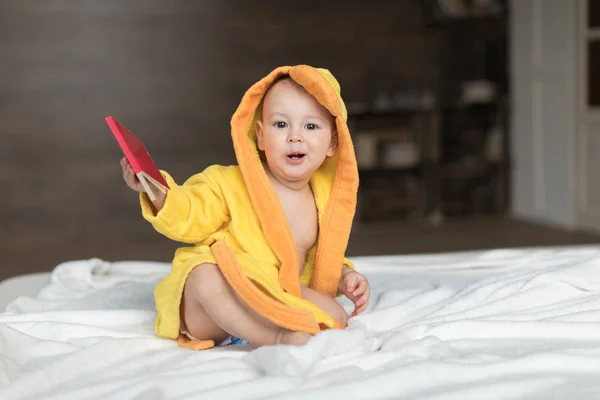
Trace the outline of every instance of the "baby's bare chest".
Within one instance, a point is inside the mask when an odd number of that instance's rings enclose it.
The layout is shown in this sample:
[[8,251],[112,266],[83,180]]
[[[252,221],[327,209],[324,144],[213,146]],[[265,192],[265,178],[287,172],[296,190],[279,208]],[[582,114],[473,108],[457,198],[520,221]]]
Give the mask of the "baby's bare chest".
[[300,261],[302,264],[307,252],[314,246],[316,241],[318,232],[318,212],[311,192],[296,195],[296,196],[287,195],[279,196],[292,234],[299,254]]

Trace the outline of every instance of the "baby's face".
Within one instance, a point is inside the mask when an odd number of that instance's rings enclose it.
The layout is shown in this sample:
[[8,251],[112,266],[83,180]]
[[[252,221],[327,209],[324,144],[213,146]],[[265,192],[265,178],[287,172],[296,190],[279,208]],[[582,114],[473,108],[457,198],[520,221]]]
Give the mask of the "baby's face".
[[334,153],[337,145],[337,136],[333,117],[318,101],[300,86],[289,80],[283,80],[276,83],[269,91],[264,99],[262,121],[257,121],[257,137],[259,148],[264,151],[269,168],[275,177],[291,182],[308,180],[321,165],[327,156],[331,157]]

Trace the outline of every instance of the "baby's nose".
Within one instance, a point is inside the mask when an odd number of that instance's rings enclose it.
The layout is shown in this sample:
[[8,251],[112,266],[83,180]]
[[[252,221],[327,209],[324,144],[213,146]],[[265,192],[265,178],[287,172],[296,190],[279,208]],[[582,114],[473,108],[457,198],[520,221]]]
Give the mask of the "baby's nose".
[[288,136],[288,142],[293,143],[297,142],[301,142],[302,140],[302,136],[298,134],[294,133],[290,133]]

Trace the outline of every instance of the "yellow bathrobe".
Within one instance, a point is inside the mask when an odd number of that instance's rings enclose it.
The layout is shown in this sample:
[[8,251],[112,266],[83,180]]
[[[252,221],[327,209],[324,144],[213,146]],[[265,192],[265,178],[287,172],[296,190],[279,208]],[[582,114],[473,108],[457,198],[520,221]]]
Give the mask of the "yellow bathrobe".
[[[356,207],[358,176],[355,154],[346,122],[347,114],[338,83],[328,70],[303,65],[278,67],[251,87],[245,94],[231,121],[231,132],[238,166],[211,166],[179,186],[167,172],[162,172],[170,186],[164,206],[156,215],[147,196],[141,193],[140,200],[143,216],[160,233],[176,241],[191,244],[176,250],[170,274],[157,285],[155,292],[157,316],[155,328],[158,336],[178,340],[181,345],[196,349],[210,348],[215,344],[211,341],[190,341],[180,334],[180,304],[186,278],[193,268],[204,263],[217,264],[227,281],[240,296],[260,314],[282,327],[314,334],[323,329],[340,328],[340,323],[320,308],[301,298],[301,284],[332,297],[336,296],[343,265],[354,267],[344,256]],[[335,118],[338,134],[338,147],[335,155],[327,159],[310,180],[318,211],[319,228],[318,241],[305,260],[304,269],[300,274],[297,250],[281,204],[269,181],[261,162],[256,141],[255,121],[261,117],[260,109],[263,97],[270,85],[281,75],[288,75],[318,100]]]

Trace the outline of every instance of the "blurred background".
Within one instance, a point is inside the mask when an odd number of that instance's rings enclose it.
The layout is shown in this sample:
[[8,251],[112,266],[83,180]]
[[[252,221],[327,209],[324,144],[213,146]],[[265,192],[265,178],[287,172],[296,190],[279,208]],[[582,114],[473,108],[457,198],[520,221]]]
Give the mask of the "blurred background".
[[445,0],[347,1],[137,0],[9,0],[0,2],[0,279],[53,268],[60,262],[84,258],[170,261],[178,244],[160,236],[142,219],[136,195],[123,184],[119,162],[122,154],[103,118],[112,114],[143,141],[160,168],[168,170],[179,183],[213,163],[235,164],[229,129],[230,118],[246,89],[277,66],[303,63],[330,69],[341,83],[360,169],[359,205],[347,255],[405,254],[510,247],[597,243],[600,225],[599,130],[600,79],[591,74],[600,68],[600,5],[595,0]]

